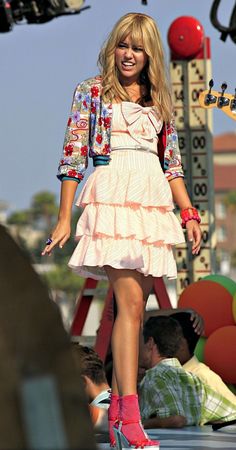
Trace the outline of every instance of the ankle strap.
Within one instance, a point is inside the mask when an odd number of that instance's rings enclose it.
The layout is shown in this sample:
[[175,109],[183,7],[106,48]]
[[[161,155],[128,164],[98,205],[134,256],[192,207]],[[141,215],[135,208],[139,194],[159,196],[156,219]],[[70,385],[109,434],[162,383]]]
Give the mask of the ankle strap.
[[140,420],[123,420],[119,421],[119,424],[124,425],[132,424],[136,423],[140,423]]
[[119,422],[119,420],[117,416],[115,416],[113,417],[108,415],[108,420],[110,421]]

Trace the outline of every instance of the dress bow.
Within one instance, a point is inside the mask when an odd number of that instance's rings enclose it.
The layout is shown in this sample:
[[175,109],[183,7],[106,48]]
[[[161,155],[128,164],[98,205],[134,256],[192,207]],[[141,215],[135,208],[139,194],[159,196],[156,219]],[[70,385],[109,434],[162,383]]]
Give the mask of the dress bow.
[[162,126],[162,121],[159,113],[156,107],[144,107],[138,104],[131,102],[122,102],[121,106],[121,110],[124,118],[127,124],[127,128],[130,134],[138,143],[143,144],[142,139],[150,141],[153,140],[160,131]]

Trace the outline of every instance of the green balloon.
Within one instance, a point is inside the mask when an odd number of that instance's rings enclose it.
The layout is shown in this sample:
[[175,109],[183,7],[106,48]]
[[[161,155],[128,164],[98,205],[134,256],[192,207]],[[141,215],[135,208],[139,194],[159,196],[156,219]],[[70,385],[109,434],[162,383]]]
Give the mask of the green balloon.
[[196,357],[197,357],[200,362],[204,362],[204,349],[206,342],[207,338],[203,337],[200,337],[200,338],[195,348],[195,349],[194,353]]
[[225,276],[218,274],[211,274],[201,279],[204,280],[210,280],[214,282],[218,283],[227,289],[230,294],[233,295],[236,293],[236,282],[229,278]]

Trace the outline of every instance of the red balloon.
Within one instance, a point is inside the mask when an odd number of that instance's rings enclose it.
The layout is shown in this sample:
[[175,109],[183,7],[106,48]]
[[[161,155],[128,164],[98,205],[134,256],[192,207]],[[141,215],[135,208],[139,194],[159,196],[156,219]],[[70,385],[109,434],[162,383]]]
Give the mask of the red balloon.
[[232,309],[233,302],[233,298],[229,291],[223,286],[210,280],[200,280],[200,281],[190,284],[182,293],[179,299],[178,307],[183,308],[191,308],[195,310],[203,317],[205,324],[205,331],[204,335],[207,337],[217,329],[229,325],[234,325],[233,308]]
[[235,292],[233,299],[233,305],[232,307],[234,319],[234,320],[236,324],[236,294]]
[[174,54],[182,59],[187,59],[193,57],[199,53],[203,46],[204,36],[204,32],[203,28],[201,24],[196,18],[189,16],[181,16],[172,22],[168,32],[168,42],[171,49]]
[[227,326],[218,329],[207,339],[204,350],[204,362],[214,371],[220,375],[223,380],[227,383],[236,383],[236,326]]

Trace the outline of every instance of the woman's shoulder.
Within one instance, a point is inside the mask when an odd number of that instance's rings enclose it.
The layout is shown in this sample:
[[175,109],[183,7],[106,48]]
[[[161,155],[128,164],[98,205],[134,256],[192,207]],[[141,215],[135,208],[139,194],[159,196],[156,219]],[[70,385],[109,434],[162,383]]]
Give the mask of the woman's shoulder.
[[88,78],[89,79],[83,80],[84,81],[78,83],[77,88],[82,90],[91,88],[96,87],[100,90],[101,88],[102,83],[102,79],[100,75],[96,75],[96,76]]

